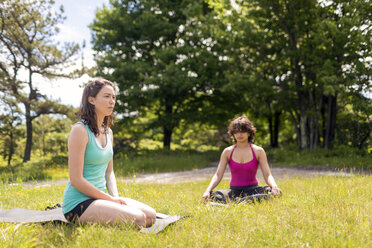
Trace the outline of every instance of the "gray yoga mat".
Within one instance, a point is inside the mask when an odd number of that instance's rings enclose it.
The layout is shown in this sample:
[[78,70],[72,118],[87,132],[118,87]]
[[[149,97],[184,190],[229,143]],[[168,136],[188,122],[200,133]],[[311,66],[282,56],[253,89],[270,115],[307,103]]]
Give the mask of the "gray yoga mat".
[[[8,210],[0,210],[0,222],[19,223],[38,223],[55,222],[59,222],[68,223],[64,216],[62,212],[62,208],[58,208],[46,211],[42,211],[32,210],[21,208],[15,208]],[[156,221],[152,227],[146,228],[142,228],[139,232],[144,233],[155,234],[160,232],[168,226],[176,222],[182,218],[182,216],[174,215],[173,216],[160,213],[157,212]]]

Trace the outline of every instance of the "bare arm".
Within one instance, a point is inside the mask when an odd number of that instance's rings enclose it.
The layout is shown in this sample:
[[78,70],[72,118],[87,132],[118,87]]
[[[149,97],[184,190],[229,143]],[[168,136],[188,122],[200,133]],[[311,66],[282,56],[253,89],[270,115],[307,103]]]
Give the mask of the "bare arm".
[[[107,168],[105,176],[106,178],[106,186],[108,191],[110,195],[114,197],[118,197],[119,196],[117,188],[116,178],[114,173],[113,164],[113,158],[109,163]],[[110,130],[109,128],[110,136],[113,145],[113,136],[111,128]]]
[[109,163],[107,168],[105,178],[106,176],[106,186],[108,191],[110,195],[114,197],[118,197],[119,195],[118,193],[116,179],[113,168],[113,161],[112,159]]
[[263,175],[263,177],[268,186],[270,186],[274,195],[278,195],[280,194],[280,190],[277,185],[274,178],[271,173],[271,171],[269,167],[266,154],[263,148],[259,147],[258,146],[257,153],[257,159]]
[[85,150],[88,143],[88,135],[87,131],[84,126],[80,125],[74,125],[71,130],[68,142],[68,151],[69,157],[68,162],[69,170],[70,184],[79,191],[86,195],[95,199],[100,199],[112,201],[120,203],[110,195],[105,193],[98,189],[92,184],[83,177],[84,157]]
[[217,170],[213,177],[212,177],[211,181],[209,185],[205,191],[202,197],[205,200],[209,198],[210,194],[211,191],[219,184],[223,177],[226,167],[228,163],[228,151],[226,147],[222,153],[220,157],[220,159]]

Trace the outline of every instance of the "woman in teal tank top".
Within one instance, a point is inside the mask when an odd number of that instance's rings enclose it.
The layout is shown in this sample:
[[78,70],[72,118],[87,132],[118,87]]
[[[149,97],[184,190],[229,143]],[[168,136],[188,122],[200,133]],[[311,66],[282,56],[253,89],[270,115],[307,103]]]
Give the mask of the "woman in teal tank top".
[[79,221],[83,223],[91,222],[95,222],[103,224],[135,224],[139,226],[151,226],[154,222],[156,218],[156,213],[154,209],[147,205],[132,199],[119,196],[117,188],[116,179],[113,168],[113,151],[112,147],[113,139],[113,134],[111,129],[113,109],[115,104],[115,95],[113,82],[103,79],[98,79],[89,83],[84,89],[82,100],[79,113],[81,120],[74,125],[71,130],[68,142],[69,165],[69,181],[64,192],[63,199],[62,210],[67,220],[72,221]]

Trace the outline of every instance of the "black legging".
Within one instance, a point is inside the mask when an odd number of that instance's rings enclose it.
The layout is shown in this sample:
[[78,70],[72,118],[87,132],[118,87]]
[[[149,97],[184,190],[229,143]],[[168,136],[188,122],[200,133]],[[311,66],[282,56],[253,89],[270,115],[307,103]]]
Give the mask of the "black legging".
[[211,193],[211,200],[223,203],[230,202],[235,202],[239,203],[245,201],[259,201],[262,199],[267,199],[272,197],[271,192],[271,187],[267,186],[259,186],[257,184],[253,185],[240,187],[237,187],[231,186],[230,189],[224,190],[219,190],[212,192]]

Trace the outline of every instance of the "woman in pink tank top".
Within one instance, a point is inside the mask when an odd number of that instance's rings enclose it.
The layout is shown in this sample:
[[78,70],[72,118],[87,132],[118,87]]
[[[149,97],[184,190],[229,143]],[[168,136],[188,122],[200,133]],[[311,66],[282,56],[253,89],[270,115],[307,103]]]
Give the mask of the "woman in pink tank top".
[[[232,200],[248,197],[257,196],[258,201],[263,196],[281,196],[281,191],[278,187],[272,175],[268,164],[267,157],[263,148],[253,145],[254,137],[256,130],[251,121],[245,116],[241,116],[234,119],[229,125],[228,132],[236,143],[235,145],[225,148],[221,155],[217,170],[205,192],[202,197],[206,201],[210,196],[213,200],[222,201],[226,201],[228,198]],[[229,165],[231,174],[230,189],[211,192],[219,183],[222,180],[227,164]],[[268,186],[266,187],[258,186],[258,182],[256,176],[258,167],[260,167],[264,179]]]

